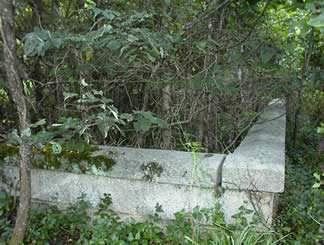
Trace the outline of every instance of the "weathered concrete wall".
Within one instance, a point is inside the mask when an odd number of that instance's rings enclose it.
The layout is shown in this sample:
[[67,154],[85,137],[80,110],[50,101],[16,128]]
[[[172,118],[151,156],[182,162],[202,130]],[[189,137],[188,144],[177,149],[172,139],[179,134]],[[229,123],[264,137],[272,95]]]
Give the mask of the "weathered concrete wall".
[[[150,214],[154,214],[156,205],[162,205],[163,212],[160,217],[167,219],[173,218],[174,213],[183,210],[190,211],[196,206],[212,208],[218,200],[216,186],[220,181],[220,171],[225,155],[217,154],[198,154],[198,160],[197,164],[198,168],[195,172],[194,180],[191,177],[193,166],[193,158],[191,153],[185,152],[139,149],[117,147],[102,147],[101,151],[97,154],[110,154],[117,162],[107,176],[99,176],[69,173],[49,170],[32,170],[32,197],[34,201],[43,202],[65,204],[76,202],[78,198],[82,194],[86,194],[85,199],[91,202],[92,206],[96,206],[105,193],[111,194],[113,202],[113,209],[117,212],[136,217],[140,216],[144,217]],[[152,181],[145,180],[142,165],[152,163],[158,163],[162,168],[161,176],[154,176]],[[18,169],[14,167],[8,167],[4,170],[8,180],[14,185],[18,178]]]
[[231,154],[227,156],[222,169],[222,186],[225,190],[224,196],[222,200],[224,214],[226,222],[233,222],[231,216],[238,212],[238,208],[241,206],[254,210],[259,216],[263,217],[266,222],[271,223],[276,207],[276,193],[283,192],[284,188],[285,168],[285,145],[286,115],[285,106],[282,101],[276,100],[268,105],[260,116],[255,125],[251,128],[243,141],[237,149]]
[[[217,202],[221,203],[226,222],[233,222],[232,216],[238,212],[241,206],[254,211],[259,216],[263,218],[266,223],[271,223],[276,207],[276,195],[284,190],[285,164],[285,133],[286,121],[284,104],[280,101],[273,101],[260,116],[257,122],[249,131],[246,137],[237,149],[231,155],[198,153],[194,156],[187,152],[102,146],[95,154],[106,155],[114,159],[116,163],[110,171],[103,176],[79,174],[45,170],[32,170],[32,199],[38,202],[65,205],[75,202],[82,195],[95,206],[106,192],[112,195],[113,203],[113,209],[119,213],[138,218],[153,214],[158,203],[165,212],[160,215],[166,219],[173,218],[174,213],[183,210],[189,211],[198,206],[208,208],[214,207]],[[8,166],[4,170],[7,181],[14,187],[18,177],[17,168]],[[156,170],[150,171],[144,166],[155,166]],[[221,185],[223,192],[217,193]]]
[[[157,163],[162,169],[161,176],[154,176],[153,180],[156,182],[161,183],[188,185],[192,184],[193,158],[193,154],[189,152],[165,150],[147,149],[120,147],[100,146],[100,150],[95,153],[101,155],[106,155],[113,158],[116,162],[116,164],[111,171],[108,172],[107,176],[126,178],[137,180],[143,180],[144,173],[141,169],[142,166],[152,163]],[[221,183],[221,176],[222,164],[226,156],[223,154],[214,154],[196,153],[197,157],[197,168],[194,174],[194,180],[193,185],[209,187],[212,187]]]

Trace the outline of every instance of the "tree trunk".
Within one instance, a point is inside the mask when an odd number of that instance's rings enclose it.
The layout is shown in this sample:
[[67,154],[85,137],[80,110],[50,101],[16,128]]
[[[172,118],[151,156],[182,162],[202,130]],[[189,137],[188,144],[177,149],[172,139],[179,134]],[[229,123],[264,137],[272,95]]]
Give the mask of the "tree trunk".
[[[8,89],[17,109],[19,120],[19,128],[21,133],[27,128],[29,127],[29,117],[25,99],[24,97],[22,85],[22,77],[17,67],[19,67],[16,51],[16,42],[14,24],[14,15],[13,0],[1,0],[0,3],[1,14],[0,19],[0,28],[3,44],[4,63],[6,71]],[[31,150],[31,145],[28,140],[23,137],[19,152],[20,158],[19,165],[20,163],[20,200],[15,225],[10,244],[17,245],[22,243],[27,227],[29,215],[31,194],[30,168]]]
[[[146,111],[148,107],[149,99],[149,85],[146,83],[144,83],[142,91],[143,97],[143,102],[141,110],[144,111]],[[135,140],[135,145],[139,147],[143,147],[145,143],[145,133],[142,131],[138,131],[140,132],[137,132]]]
[[[204,109],[200,111],[197,116],[198,116],[197,125],[197,141],[203,146],[205,146],[206,126],[206,109]],[[203,108],[206,106],[206,92],[204,87],[203,89],[203,94],[202,92],[200,103]]]
[[55,21],[60,21],[59,18],[59,1],[57,0],[52,0],[52,7],[51,5],[52,11],[52,16]]
[[[44,118],[44,113],[43,108],[41,105],[44,96],[43,92],[43,88],[42,84],[38,83],[38,81],[42,81],[43,77],[41,67],[40,60],[36,59],[35,63],[33,65],[33,69],[31,72],[30,78],[31,78],[37,81],[34,88],[35,94],[36,113],[32,119]],[[42,12],[44,11],[42,1],[31,1],[32,15],[32,26],[36,27],[40,27],[43,22]]]
[[[167,120],[168,116],[170,115],[171,103],[171,85],[169,84],[162,89],[162,109],[165,120]],[[167,128],[162,131],[162,148],[165,149],[170,149],[171,147],[171,139],[172,137],[171,132],[171,128]]]

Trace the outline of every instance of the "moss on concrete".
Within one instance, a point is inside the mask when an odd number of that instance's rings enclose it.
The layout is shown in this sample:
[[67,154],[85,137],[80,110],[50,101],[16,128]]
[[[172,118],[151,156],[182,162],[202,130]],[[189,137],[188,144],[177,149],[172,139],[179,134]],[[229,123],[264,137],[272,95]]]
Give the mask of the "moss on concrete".
[[[81,143],[68,143],[62,145],[62,150],[60,154],[54,154],[52,150],[52,145],[48,144],[40,148],[33,147],[34,158],[33,163],[33,167],[37,168],[46,169],[58,169],[66,171],[75,172],[85,173],[90,171],[94,167],[97,169],[105,172],[110,170],[116,163],[114,159],[107,156],[101,155],[93,155],[93,153],[99,149],[96,147]],[[14,156],[18,154],[19,150],[19,147],[6,144],[0,144],[0,160],[2,160],[6,157]]]
[[141,170],[142,170],[144,174],[143,179],[147,181],[153,181],[154,177],[160,177],[163,170],[162,166],[157,162],[149,162],[149,163],[141,165]]
[[2,160],[6,157],[8,156],[12,156],[17,155],[19,151],[19,147],[8,144],[0,144],[0,160]]

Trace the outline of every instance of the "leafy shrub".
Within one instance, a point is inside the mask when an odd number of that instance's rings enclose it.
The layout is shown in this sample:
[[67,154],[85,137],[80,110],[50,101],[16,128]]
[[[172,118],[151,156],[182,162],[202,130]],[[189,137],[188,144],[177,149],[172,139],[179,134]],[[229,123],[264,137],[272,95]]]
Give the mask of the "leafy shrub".
[[80,238],[80,234],[86,233],[88,225],[90,218],[87,214],[88,203],[80,199],[78,203],[69,207],[66,211],[62,212],[58,208],[54,207],[50,207],[46,209],[34,209],[33,208],[28,232],[26,239],[27,244],[72,244]]
[[15,200],[9,196],[4,192],[0,192],[0,244],[10,238],[11,232],[14,224],[15,218],[15,213],[16,209]]
[[[65,211],[61,211],[56,207],[40,208],[32,210],[31,218],[27,236],[25,240],[26,244],[110,244],[114,245],[129,244],[270,244],[275,237],[273,232],[267,229],[262,229],[258,226],[253,224],[245,226],[235,224],[230,226],[226,226],[218,206],[213,210],[195,208],[192,213],[180,212],[175,214],[175,219],[171,221],[165,226],[161,225],[158,213],[162,211],[158,204],[156,213],[149,221],[143,222],[128,222],[122,221],[118,215],[110,208],[112,202],[110,195],[105,195],[90,219],[89,211],[90,205],[81,198],[77,203],[69,207]],[[12,225],[8,217],[10,200],[8,196],[4,195],[5,199],[1,198],[0,214],[0,226],[1,238],[0,242],[4,242],[9,239]],[[213,225],[206,225],[207,222]]]
[[286,244],[318,244],[319,241],[323,242],[324,232],[323,234],[324,212],[323,208],[324,198],[324,190],[320,188],[319,189],[311,188],[315,180],[313,177],[314,168],[310,167],[310,165],[303,164],[288,164],[287,169],[287,180],[286,191],[281,195],[280,210],[280,215],[278,219],[277,229],[283,234],[287,234]]

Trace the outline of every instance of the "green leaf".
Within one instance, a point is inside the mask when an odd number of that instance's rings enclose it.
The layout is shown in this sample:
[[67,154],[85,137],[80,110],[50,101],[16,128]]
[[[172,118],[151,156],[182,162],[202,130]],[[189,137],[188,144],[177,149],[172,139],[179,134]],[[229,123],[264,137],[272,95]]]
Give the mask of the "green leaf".
[[155,123],[156,123],[158,127],[165,129],[168,128],[168,123],[166,121],[159,118],[155,118]]
[[[144,132],[148,131],[152,124],[156,124],[158,127],[163,128],[167,128],[168,126],[167,122],[155,116],[152,112],[148,111],[134,111],[134,117],[135,121],[137,121],[134,125],[135,129],[138,128],[142,130],[144,130]],[[140,124],[143,124],[143,126],[138,125]],[[146,128],[149,127],[148,129]]]
[[313,184],[312,188],[319,188],[321,185],[321,183],[319,182],[317,182]]
[[128,241],[133,241],[134,239],[134,237],[132,233],[130,232],[128,235]]
[[139,232],[137,232],[135,236],[136,241],[137,240],[140,240],[141,238],[141,233]]
[[94,18],[95,18],[100,14],[102,13],[102,10],[98,8],[92,8],[92,10],[94,13]]
[[50,42],[52,46],[56,48],[60,48],[63,43],[63,39],[59,38],[52,38],[51,40],[50,38]]
[[129,63],[133,63],[137,57],[137,55],[133,55],[129,57],[128,61]]
[[115,119],[118,119],[118,111],[116,107],[112,106],[107,106],[107,107],[113,115]]
[[116,11],[109,10],[107,9],[103,10],[95,7],[95,8],[92,9],[94,13],[94,18],[95,18],[99,15],[101,15],[105,17],[105,18],[109,20],[113,20],[115,17],[120,15],[120,13]]
[[85,82],[85,80],[83,77],[80,81],[79,79],[80,86],[81,84],[84,88],[85,87],[89,86],[89,84]]
[[8,137],[8,143],[17,144],[21,144],[22,142],[22,141],[19,135],[18,136],[18,132],[17,129],[15,129],[11,131]]
[[317,129],[317,133],[322,134],[324,134],[324,127],[318,127]]
[[113,100],[108,98],[102,98],[101,101],[106,104],[109,104],[113,102]]
[[316,10],[316,7],[314,3],[306,3],[305,8],[309,10],[314,11]]
[[39,120],[39,121],[35,123],[30,125],[31,128],[35,128],[39,126],[42,126],[46,124],[46,119],[43,119]]
[[62,150],[62,148],[60,144],[58,143],[51,143],[52,145],[52,152],[55,154],[60,154]]
[[103,12],[104,17],[109,20],[113,20],[115,17],[115,15],[110,11],[107,10]]
[[31,129],[30,128],[26,128],[26,129],[22,131],[22,137],[30,137],[31,135]]
[[146,119],[152,121],[150,120],[154,119],[154,117],[152,113],[153,112],[147,111],[135,111],[135,113],[145,118]]
[[33,141],[34,143],[47,142],[50,140],[52,140],[55,136],[56,134],[54,132],[50,132],[43,130],[39,132],[37,132],[37,133],[33,135]]
[[103,96],[103,91],[101,90],[92,90],[93,94],[96,95]]
[[316,173],[313,174],[314,178],[317,178],[315,179],[320,180],[320,174]]
[[276,54],[277,53],[276,50],[270,47],[264,47],[261,51],[261,60],[263,64],[264,62],[264,64],[269,62]]
[[108,48],[112,50],[116,50],[121,48],[122,46],[121,42],[118,40],[114,40],[110,41],[107,45],[107,49]]
[[5,201],[7,196],[6,192],[2,192],[1,190],[0,195],[0,202],[1,202]]
[[144,119],[140,119],[135,122],[134,123],[134,127],[137,131],[141,131],[146,132],[151,128],[152,124],[150,121],[143,118]]
[[136,36],[129,34],[127,38],[128,41],[132,43],[138,41],[138,38]]
[[126,120],[128,121],[126,122],[130,122],[133,121],[134,117],[130,114],[126,113],[124,113],[120,115],[120,118]]
[[314,27],[324,27],[324,13],[322,13],[319,15],[311,18],[309,22],[307,24]]

